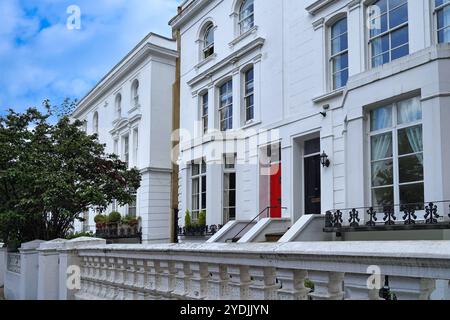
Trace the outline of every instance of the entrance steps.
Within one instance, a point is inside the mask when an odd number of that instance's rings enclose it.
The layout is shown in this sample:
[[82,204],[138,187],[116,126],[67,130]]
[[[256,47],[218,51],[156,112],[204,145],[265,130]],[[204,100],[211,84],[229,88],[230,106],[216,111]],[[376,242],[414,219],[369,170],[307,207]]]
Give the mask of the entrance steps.
[[258,223],[255,221],[251,222],[250,220],[234,220],[236,221],[231,221],[226,224],[214,235],[209,239],[208,239],[207,243],[218,243],[235,242],[243,236],[247,232],[254,227]]
[[251,229],[242,236],[238,243],[244,243],[267,242],[274,242],[275,237],[284,235],[288,231],[291,226],[291,218],[263,218],[256,223]]

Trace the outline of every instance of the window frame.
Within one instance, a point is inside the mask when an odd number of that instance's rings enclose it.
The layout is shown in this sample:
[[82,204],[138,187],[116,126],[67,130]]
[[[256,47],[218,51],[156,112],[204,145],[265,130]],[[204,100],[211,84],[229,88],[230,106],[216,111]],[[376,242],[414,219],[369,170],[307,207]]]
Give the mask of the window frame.
[[[219,96],[218,106],[218,110],[219,130],[223,132],[225,131],[232,130],[233,128],[233,102],[234,104],[233,97],[234,99],[233,92],[233,79],[229,79],[218,86],[218,92],[219,90],[218,98]],[[222,105],[222,97],[226,94],[229,94],[227,93],[231,94],[231,103],[226,104]],[[228,90],[224,95],[223,93],[222,95],[222,90],[225,86],[229,87],[230,92]],[[226,109],[230,111],[229,117],[225,118],[225,113]],[[228,126],[228,121],[232,121],[229,127]],[[223,119],[222,115],[224,115]],[[223,124],[227,124],[226,126]],[[224,111],[223,113],[221,112]]]
[[116,118],[119,119],[122,117],[122,97],[121,93],[117,93],[115,99],[115,106]]
[[[249,67],[243,71],[243,101],[245,121],[245,124],[251,123],[255,118],[255,70],[254,66],[250,66],[252,67]],[[252,80],[248,80],[248,75],[251,71],[253,75]],[[249,101],[250,97],[253,97],[253,102],[250,106]],[[248,86],[251,82],[252,84],[252,90],[248,90]],[[249,113],[248,114],[249,110],[251,110],[252,116],[251,118],[248,117]]]
[[[422,180],[418,180],[407,182],[400,182],[400,159],[411,156],[421,154],[423,160],[425,156],[424,147],[422,147],[422,151],[405,154],[400,155],[399,148],[399,142],[398,137],[401,130],[418,126],[422,126],[422,145],[424,142],[424,138],[423,129],[424,125],[423,116],[423,106],[418,97],[410,97],[412,98],[401,99],[391,103],[375,107],[367,110],[367,119],[368,145],[368,177],[369,195],[370,207],[375,205],[373,194],[373,190],[391,187],[393,191],[393,201],[392,205],[396,214],[400,214],[401,208],[400,189],[402,186],[422,184],[424,189],[423,199],[425,203],[425,166],[422,164],[423,175]],[[413,99],[417,99],[422,111],[422,115],[421,119],[406,123],[400,124],[399,125],[398,116],[399,103]],[[372,158],[372,137],[381,135],[387,133],[391,133],[392,151],[392,157],[385,158],[374,160]],[[372,179],[372,164],[378,162],[387,161],[392,159],[392,184],[387,185],[374,186]],[[371,126],[371,112],[384,107],[390,107],[392,114],[392,124],[388,127],[372,131]]]
[[136,79],[132,81],[131,94],[132,103],[133,107],[138,107],[139,105],[139,95],[140,81],[137,79]]
[[433,32],[435,35],[435,40],[436,44],[446,43],[450,43],[450,38],[449,41],[440,42],[439,39],[439,33],[441,30],[450,29],[450,24],[447,26],[442,27],[444,28],[439,29],[438,20],[438,12],[442,10],[444,11],[446,7],[450,7],[450,1],[449,1],[438,6],[436,6],[436,0],[432,0],[433,14],[434,28]]
[[[206,26],[203,33],[202,46],[202,56],[203,60],[204,60],[214,55],[215,51],[215,29],[214,24],[210,22]],[[210,31],[211,33],[212,31],[212,43],[208,44],[207,43],[207,37]]]
[[202,133],[203,135],[207,133],[209,128],[209,92],[207,91],[201,94],[200,95],[200,116],[202,129]]
[[[190,165],[190,204],[191,222],[198,222],[200,212],[205,211],[206,213],[207,199],[207,167],[206,163],[203,158],[200,162],[192,161]],[[194,193],[194,180],[198,180],[198,193]],[[198,209],[194,209],[194,196],[198,196]],[[198,173],[194,175],[194,166],[198,167]],[[204,208],[202,204],[203,200],[203,197],[205,197],[205,205]],[[203,179],[205,184],[205,190],[203,193]]]
[[[252,29],[255,25],[255,21],[254,0],[247,0],[243,0],[240,5],[238,13],[238,25],[239,33],[240,35],[244,34]],[[244,17],[243,16],[244,10],[244,6],[250,1],[253,3],[253,11],[248,15]],[[246,29],[244,29],[243,24],[245,21],[250,19],[251,17],[251,26]]]
[[[409,28],[410,20],[410,14],[408,5],[410,0],[406,0],[406,3],[397,6],[389,10],[389,2],[394,0],[386,0],[387,12],[378,17],[371,18],[367,13],[366,22],[367,24],[375,19],[380,17],[385,14],[387,17],[387,31],[381,32],[375,36],[371,37],[371,29],[367,27],[367,45],[368,49],[369,65],[371,69],[379,67],[383,65],[399,59],[400,58],[392,59],[392,52],[397,49],[408,46],[408,54],[401,57],[406,56],[410,54],[410,32]],[[400,24],[390,29],[390,17],[389,13],[396,10],[406,4],[408,17],[407,21]],[[406,28],[408,35],[408,41],[400,46],[392,48],[391,45],[392,38],[392,34],[402,28]],[[389,49],[373,57],[373,44],[374,40],[382,38],[388,34],[389,40]],[[381,64],[374,66],[374,58],[382,56],[387,53],[389,54],[389,61],[381,63]],[[376,5],[376,3],[384,0],[374,0],[367,4],[366,8]]]
[[98,111],[95,111],[93,117],[93,130],[94,134],[99,134],[99,115]]
[[[349,76],[349,53],[348,30],[348,19],[347,15],[341,15],[329,25],[328,30],[329,35],[328,38],[329,48],[328,52],[329,58],[329,62],[328,60],[329,65],[330,87],[331,91],[338,90],[344,88],[347,84]],[[340,51],[334,54],[333,53],[333,40],[334,40],[340,37],[345,34],[347,34],[347,44],[346,49]],[[333,60],[338,57],[345,55],[347,53],[347,67],[340,70],[336,72],[334,72],[333,64]],[[335,37],[333,37],[333,29],[338,23],[342,21],[342,20],[346,20],[347,29],[345,33],[342,33]],[[337,87],[335,83],[335,75],[344,71],[347,70],[347,80],[343,86]]]
[[130,164],[130,156],[129,152],[130,142],[130,138],[129,134],[122,136],[123,150],[122,148],[123,154],[122,152],[123,161],[126,163],[128,168]]
[[[236,199],[237,191],[237,169],[236,171],[237,158],[236,154],[228,154],[223,156],[224,158],[224,162],[222,168],[223,173],[222,174],[222,213],[223,225],[231,221],[235,221],[237,217],[236,214],[237,203]],[[234,189],[229,188],[225,188],[225,176],[234,174],[235,178],[235,184]],[[234,207],[229,202],[226,206],[225,201],[226,197],[225,196],[226,192],[234,192]],[[226,165],[228,164],[227,159],[231,157],[233,160],[233,164],[231,168]],[[228,210],[234,209],[234,218],[230,220],[230,215]],[[227,198],[230,199],[230,197]]]

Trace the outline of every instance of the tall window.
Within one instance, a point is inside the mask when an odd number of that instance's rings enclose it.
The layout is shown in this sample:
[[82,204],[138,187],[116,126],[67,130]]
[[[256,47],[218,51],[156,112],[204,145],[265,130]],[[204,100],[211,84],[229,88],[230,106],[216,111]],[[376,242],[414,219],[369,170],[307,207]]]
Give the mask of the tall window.
[[97,134],[99,133],[99,119],[98,112],[95,112],[93,118],[93,131],[96,135]]
[[445,43],[450,42],[450,0],[435,0],[435,12],[437,19],[437,27],[438,43]]
[[139,140],[139,132],[137,128],[133,130],[133,158],[135,166],[139,165],[138,164],[138,158]]
[[242,4],[239,14],[239,21],[240,33],[242,34],[253,28],[254,24],[254,0],[245,0]]
[[235,155],[227,155],[223,158],[225,158],[223,183],[223,213],[224,219],[223,223],[225,224],[230,221],[236,219],[236,174],[235,161],[236,163]]
[[116,113],[116,117],[119,118],[121,117],[122,111],[122,97],[120,93],[116,95],[115,103]]
[[201,114],[202,128],[204,135],[208,130],[208,108],[209,98],[208,93],[206,93],[201,96]]
[[407,0],[379,0],[372,5],[369,13],[370,25],[370,40],[369,40],[371,56],[371,61],[372,67],[376,67],[409,54],[408,10],[408,5]]
[[128,210],[127,215],[135,218],[137,215],[137,193],[134,191],[132,195],[132,201],[128,206]]
[[113,149],[114,154],[115,154],[119,156],[119,143],[118,139],[115,139],[114,142],[114,148],[113,146],[114,150]]
[[123,139],[123,160],[128,166],[129,162],[129,136],[125,136]]
[[376,109],[370,112],[370,134],[372,205],[382,207],[387,205],[420,203],[424,203],[424,181],[422,127],[422,111],[419,99],[414,98]]
[[230,80],[220,87],[220,96],[219,111],[220,127],[221,131],[225,131],[231,129],[232,129],[233,111],[233,107],[232,80]]
[[134,81],[132,85],[132,95],[133,105],[134,107],[138,107],[139,105],[139,82],[136,78]]
[[347,84],[348,76],[348,43],[347,22],[347,18],[343,18],[338,21],[331,26],[331,54],[330,58],[332,74],[332,86],[333,90],[343,87]]
[[192,206],[191,210],[192,216],[192,221],[198,221],[200,211],[206,211],[206,195],[207,189],[206,180],[206,164],[204,160],[199,164],[197,163],[192,163],[191,168]]
[[205,59],[214,54],[214,28],[213,24],[209,24],[206,29],[204,34],[203,45],[203,54]]
[[244,77],[245,84],[244,85],[245,92],[244,99],[245,108],[246,116],[246,122],[247,122],[254,119],[254,69],[252,68],[245,72]]
[[89,211],[85,211],[84,213],[83,211],[83,220],[84,218],[82,226],[83,232],[88,232],[89,230]]

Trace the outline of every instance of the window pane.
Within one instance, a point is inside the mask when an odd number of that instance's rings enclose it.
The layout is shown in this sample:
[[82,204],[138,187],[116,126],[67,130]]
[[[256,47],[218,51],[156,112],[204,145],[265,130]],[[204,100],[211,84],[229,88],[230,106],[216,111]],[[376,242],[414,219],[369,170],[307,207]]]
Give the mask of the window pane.
[[393,161],[391,160],[388,160],[384,161],[377,161],[372,163],[372,186],[375,187],[379,186],[392,185],[393,183]]
[[389,133],[377,135],[371,137],[371,160],[374,160],[373,161],[382,159],[391,158],[393,155],[392,140],[392,134],[390,131]]
[[392,10],[392,9],[397,7],[403,4],[406,4],[407,2],[407,0],[389,0],[389,9]]
[[401,6],[391,11],[390,11],[389,15],[390,27],[391,29],[399,25],[408,21],[408,9],[407,4],[405,4]]
[[420,101],[416,98],[412,99],[411,99],[399,102],[397,105],[397,111],[398,123],[401,124],[405,124],[417,121],[422,119],[422,109]]
[[382,206],[392,205],[394,204],[393,187],[388,187],[384,188],[377,188],[372,190],[372,205],[377,208],[384,207]]
[[348,80],[348,69],[346,69],[334,75],[334,89],[340,88],[346,85]]
[[446,27],[450,25],[450,6],[446,6],[438,11],[437,15],[438,25],[438,29],[440,29]]
[[304,147],[305,152],[304,150],[305,155],[309,155],[317,153],[320,153],[320,139],[315,139],[306,141],[305,140]]
[[421,152],[423,151],[422,130],[422,126],[421,125],[399,130],[398,133],[398,145],[399,143],[398,149],[399,155],[403,155],[408,154]]
[[400,29],[393,32],[392,31],[391,38],[391,48],[395,48],[403,45],[407,43],[408,43],[408,28],[407,26]]
[[347,20],[348,19],[344,18],[335,23],[332,28],[332,38],[335,38],[347,32]]
[[199,174],[199,165],[197,164],[193,164],[192,167],[192,175],[195,176]]
[[332,40],[332,53],[333,55],[342,51],[347,50],[348,46],[348,34],[346,33]]
[[445,3],[450,3],[450,0],[435,0],[435,7],[437,7]]
[[376,109],[372,111],[371,112],[371,131],[374,131],[390,127],[392,127],[392,107],[388,106],[390,107],[384,107]]
[[387,14],[383,14],[383,15],[376,17],[370,21],[370,37],[372,38],[378,35],[387,31],[388,29],[388,16]]
[[377,38],[372,41],[372,56],[374,57],[381,54],[382,53],[389,51],[389,36],[385,36]]
[[424,185],[423,183],[420,183],[416,184],[406,185],[400,186],[400,204],[425,203],[424,202]]
[[374,2],[373,6],[377,6],[378,7],[380,12],[383,13],[387,12],[387,0],[382,0]]
[[423,154],[418,154],[416,155],[408,156],[399,158],[399,173],[400,183],[412,182],[416,181],[420,181],[424,179],[423,168]]
[[394,60],[405,56],[409,54],[409,45],[405,45],[392,51],[392,56],[391,60]]
[[450,42],[450,27],[447,28],[442,30],[441,29],[438,33],[438,39],[439,43],[445,43]]
[[347,69],[348,67],[348,54],[346,53],[335,57],[332,61],[333,67],[333,73],[335,73],[340,71],[343,69]]

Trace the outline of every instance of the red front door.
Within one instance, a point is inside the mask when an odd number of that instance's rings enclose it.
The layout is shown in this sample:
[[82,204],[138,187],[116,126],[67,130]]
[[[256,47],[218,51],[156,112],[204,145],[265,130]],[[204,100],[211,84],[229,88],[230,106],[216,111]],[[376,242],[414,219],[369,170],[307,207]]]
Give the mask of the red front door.
[[282,197],[281,190],[282,192],[281,185],[281,163],[271,164],[270,188],[270,218],[281,218],[282,214],[281,215],[282,211],[281,207],[282,203],[281,199]]

